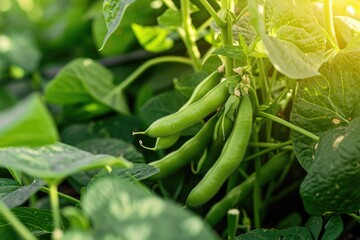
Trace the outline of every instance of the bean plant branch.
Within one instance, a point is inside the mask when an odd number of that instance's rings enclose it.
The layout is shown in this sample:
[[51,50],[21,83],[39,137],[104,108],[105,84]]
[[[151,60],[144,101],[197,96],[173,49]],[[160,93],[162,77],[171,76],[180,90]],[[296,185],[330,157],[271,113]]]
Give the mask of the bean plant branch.
[[52,236],[53,240],[60,240],[62,236],[61,223],[60,209],[58,195],[58,190],[57,185],[53,183],[54,184],[50,184],[50,200],[52,211],[54,226],[54,230]]
[[176,63],[180,63],[190,65],[192,65],[192,60],[184,57],[174,56],[160,56],[162,57],[157,57],[149,60],[144,63],[139,67],[123,81],[113,90],[116,91],[121,91],[126,88],[131,84],[142,74],[151,67],[158,64],[165,63],[173,62]]
[[211,16],[215,22],[218,27],[224,27],[226,24],[226,22],[218,16],[217,12],[214,9],[209,3],[208,0],[199,0],[200,4],[201,3]]
[[293,124],[283,119],[267,113],[259,111],[257,114],[259,118],[260,117],[261,117],[269,119],[282,125],[287,127],[304,135],[316,141],[319,141],[319,137],[316,135],[308,131]]
[[327,33],[330,37],[332,42],[336,44],[337,48],[338,46],[335,30],[334,27],[333,17],[332,4],[332,0],[324,0],[324,21],[325,29]]
[[191,19],[190,4],[190,0],[181,0],[181,8],[182,26],[183,24],[182,29],[179,29],[180,36],[181,36],[187,49],[188,53],[190,57],[193,62],[193,67],[195,71],[199,71],[201,68],[200,53],[196,45],[196,33],[193,28]]
[[11,211],[3,202],[4,201],[0,201],[0,215],[4,215],[3,216],[8,222],[13,229],[19,234],[22,239],[27,240],[36,240],[35,236],[26,228],[23,224]]

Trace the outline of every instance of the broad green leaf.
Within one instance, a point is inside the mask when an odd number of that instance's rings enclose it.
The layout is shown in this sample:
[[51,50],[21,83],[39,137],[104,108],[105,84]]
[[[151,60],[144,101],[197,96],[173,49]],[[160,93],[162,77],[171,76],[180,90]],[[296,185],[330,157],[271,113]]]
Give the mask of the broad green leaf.
[[343,51],[360,51],[360,35],[358,35],[351,40]]
[[147,103],[143,105],[140,112],[140,116],[142,119],[146,124],[150,124],[156,120],[162,117],[170,114],[175,112],[186,102],[186,98],[184,97],[179,93],[175,91],[168,91],[163,93],[162,93],[150,99]]
[[329,219],[325,226],[325,230],[323,235],[322,236],[321,240],[329,240],[338,239],[344,229],[344,225],[340,215],[338,214],[336,214]]
[[[360,58],[360,51],[348,51],[346,52],[339,52],[334,58],[323,64],[319,70],[322,76],[313,77],[300,81],[291,114],[290,119],[292,123],[317,135],[320,135],[329,130],[343,125],[347,125],[351,120],[360,115],[359,95],[358,90],[360,87],[360,74],[358,70],[358,62]],[[316,142],[292,130],[292,135],[295,153],[301,165],[308,171],[313,163],[313,158]]]
[[153,53],[165,51],[170,49],[173,47],[174,43],[172,39],[168,37],[169,33],[169,30],[156,26],[142,26],[138,24],[132,24],[132,28],[138,41],[142,47],[146,50],[150,52],[155,52]]
[[15,146],[35,146],[53,143],[57,141],[58,137],[57,129],[51,116],[44,104],[39,94],[35,93],[19,102],[14,106],[5,110],[0,113],[0,147]]
[[360,31],[360,21],[356,19],[346,16],[335,16],[334,19],[335,28],[337,29],[341,29],[341,31],[338,31],[338,33],[342,38],[345,42],[345,43],[349,43],[353,38],[355,36],[359,35]]
[[216,54],[224,56],[233,58],[239,60],[238,64],[241,66],[246,66],[247,64],[247,57],[245,51],[239,46],[222,46],[214,51],[213,54]]
[[84,141],[94,138],[118,138],[128,142],[131,142],[135,140],[132,134],[133,131],[139,130],[142,125],[142,123],[138,117],[118,115],[118,116],[107,118],[101,120],[93,121],[87,123],[83,123],[73,124],[65,127],[61,133],[61,138],[63,142],[72,145],[76,145]]
[[80,143],[75,146],[81,149],[87,151],[94,154],[104,154],[111,155],[115,157],[123,157],[128,160],[134,163],[145,163],[143,155],[139,152],[137,150],[133,145],[119,139],[109,138],[104,139],[100,138],[95,138]]
[[108,39],[114,32],[117,29],[121,22],[126,10],[128,6],[136,1],[137,0],[104,0],[103,7],[103,11],[106,24],[108,31],[104,39],[102,46],[100,50],[103,48],[106,43]]
[[[52,218],[51,211],[34,208],[27,208],[21,207],[23,208],[15,208],[11,210],[19,220],[32,232],[35,236],[40,237],[44,235],[50,235],[52,232],[54,227],[52,222]],[[0,213],[0,233],[1,239],[22,240],[16,233],[8,222],[7,222]]]
[[[145,163],[143,155],[137,151],[137,149],[131,144],[119,139],[107,138],[95,138],[80,143],[75,146],[80,149],[95,154],[105,154],[110,155],[116,157],[123,157],[129,161],[135,163]],[[91,171],[86,171],[78,173],[72,176],[72,178],[85,187],[89,182],[94,176],[94,175],[98,174],[100,170],[95,170]],[[126,173],[131,172],[135,169],[131,168],[131,169],[120,168],[118,171],[122,171]],[[116,172],[118,168],[113,168],[111,173]],[[127,175],[128,178],[131,175]]]
[[306,211],[312,215],[319,215],[329,211],[339,213],[351,213],[360,210],[360,121],[359,117],[352,120],[349,126],[341,127],[328,131],[322,136],[315,152],[313,163],[300,187],[300,193],[303,200]]
[[181,26],[182,25],[181,18],[181,14],[179,10],[170,9],[169,7],[157,20],[160,27],[162,27],[171,29],[175,29]]
[[127,114],[129,112],[128,107],[122,92],[114,91],[115,87],[112,73],[100,64],[90,59],[79,58],[74,60],[65,66],[49,84],[45,90],[45,97],[48,102],[65,105],[79,103],[91,103],[94,99],[121,113]]
[[199,72],[190,75],[184,78],[175,79],[174,82],[174,86],[176,90],[186,97],[189,98],[198,84],[208,76],[208,73],[204,72]]
[[147,191],[135,185],[123,180],[114,178],[104,178],[94,183],[87,191],[83,199],[82,208],[92,221],[94,227],[93,231],[95,239],[116,239],[131,240],[135,239],[139,240],[146,239],[170,239],[179,240],[187,239],[206,240],[219,239],[200,218],[177,205],[154,196]]
[[249,9],[251,16],[251,21],[253,26],[259,35],[267,52],[268,57],[276,69],[280,72],[291,78],[298,79],[319,75],[318,70],[323,61],[325,45],[323,31],[321,27],[316,21],[312,14],[311,2],[308,0],[266,0],[249,1]]
[[81,150],[71,146],[59,143],[53,145],[49,145],[37,148],[13,147],[2,149],[0,149],[0,166],[7,168],[10,168],[22,171],[28,174],[45,179],[48,181],[59,181],[72,174],[82,171],[96,168],[100,168],[107,165],[132,166],[129,162],[122,158],[117,158],[107,155],[95,155]]
[[34,180],[31,184],[24,186],[20,186],[16,181],[9,179],[4,179],[0,178],[0,200],[1,200],[10,208],[12,208],[20,206],[24,203],[45,184],[43,181],[39,180]]
[[96,175],[94,177],[90,183],[88,184],[92,184],[97,181],[105,177],[113,177],[131,180],[132,181],[136,180],[139,181],[146,179],[154,175],[159,172],[159,169],[155,167],[145,164],[134,164],[133,167],[129,168],[118,168],[114,167],[110,173],[106,170],[102,170]]
[[308,240],[312,239],[312,237],[308,229],[304,227],[291,227],[293,228],[282,229],[284,230],[272,229],[256,229],[243,234],[236,237],[235,240],[279,240],[277,239],[286,240]]
[[320,237],[319,236],[322,229],[323,221],[321,216],[311,216],[307,222],[306,221],[305,228],[306,226],[309,230],[314,240],[316,240]]

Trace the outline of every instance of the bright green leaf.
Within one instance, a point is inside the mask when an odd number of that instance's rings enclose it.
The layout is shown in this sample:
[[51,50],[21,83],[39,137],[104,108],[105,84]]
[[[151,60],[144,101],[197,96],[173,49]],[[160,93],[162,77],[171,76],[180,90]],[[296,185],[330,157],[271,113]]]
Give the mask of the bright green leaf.
[[359,35],[360,31],[360,21],[356,19],[346,16],[337,16],[335,17],[334,18],[334,22],[336,29],[340,29],[342,30],[337,32],[339,33],[346,43],[350,42],[353,38],[355,36]]
[[121,22],[126,10],[128,6],[136,1],[137,0],[104,0],[103,7],[103,11],[106,24],[108,31],[104,39],[102,46],[100,50],[103,48],[106,43],[108,39],[114,32],[117,29]]
[[126,240],[141,239],[168,239],[179,240],[187,239],[206,240],[219,239],[200,218],[184,209],[170,202],[165,201],[152,195],[147,191],[135,185],[123,180],[114,178],[103,178],[95,183],[87,190],[83,200],[82,208],[92,221],[94,229],[94,239],[122,239]]
[[175,112],[186,102],[186,98],[181,95],[180,93],[173,91],[169,91],[160,94],[150,99],[147,103],[143,105],[140,112],[140,116],[144,121],[146,124],[150,124],[156,120],[162,117]]
[[314,240],[316,240],[320,237],[319,236],[322,229],[323,221],[321,216],[311,216],[307,222],[306,221],[305,228],[306,226],[309,230]]
[[116,87],[113,82],[113,76],[111,72],[98,63],[90,59],[84,59],[80,58],[74,60],[65,66],[51,82],[50,82],[45,91],[45,97],[48,102],[60,104],[64,105],[69,104],[93,102],[94,99],[121,113],[127,114],[129,111],[126,101],[122,92],[113,91]]
[[107,155],[95,155],[81,150],[71,146],[59,143],[53,145],[49,145],[37,148],[13,147],[2,149],[0,149],[0,166],[7,168],[10,168],[22,171],[28,174],[45,179],[48,181],[59,181],[72,174],[82,171],[96,168],[100,168],[107,165],[132,166],[129,162],[122,158],[117,158]]
[[154,175],[160,171],[155,167],[145,164],[134,164],[134,166],[130,168],[118,168],[114,167],[110,173],[106,170],[102,170],[96,175],[94,177],[90,183],[88,184],[92,184],[100,179],[104,178],[105,177],[114,177],[119,178],[128,179],[132,181],[135,180],[140,181],[148,178]]
[[0,178],[0,200],[1,200],[10,208],[12,208],[20,206],[24,203],[45,184],[43,181],[39,180],[35,180],[30,184],[26,186],[20,186],[16,181],[9,179],[4,179]]
[[[319,70],[321,76],[309,78],[300,81],[290,119],[292,123],[313,133],[319,135],[331,129],[348,124],[351,120],[360,115],[360,105],[358,104],[360,100],[358,90],[360,87],[360,76],[358,62],[360,58],[360,52],[356,51],[349,51],[345,53],[341,52],[328,62],[324,63]],[[292,135],[295,152],[299,161],[306,171],[309,169],[313,162],[313,158],[316,142],[303,135],[292,130]]]
[[[51,211],[34,208],[15,208],[11,210],[15,215],[34,235],[38,237],[45,235],[50,235],[52,232],[54,227],[53,225]],[[7,222],[0,213],[0,233],[1,239],[22,240],[16,233],[8,222]]]
[[340,215],[338,214],[336,214],[329,219],[325,226],[325,231],[323,235],[322,236],[321,240],[329,240],[338,239],[344,229],[344,225]]
[[0,147],[15,146],[35,146],[53,143],[57,141],[58,137],[57,129],[51,116],[41,99],[40,95],[34,93],[29,97],[19,102],[14,106],[5,110],[0,113]]
[[237,46],[222,46],[214,51],[213,54],[216,54],[224,56],[233,58],[239,60],[238,64],[241,66],[243,66],[247,65],[247,57],[245,52],[241,47]]
[[172,48],[174,44],[173,40],[172,39],[168,37],[169,31],[168,29],[157,27],[159,26],[143,26],[136,24],[132,24],[132,28],[138,41],[144,49],[150,52],[160,52],[168,50]]
[[349,126],[336,128],[327,132],[322,136],[315,152],[313,163],[307,175],[301,185],[300,189],[300,193],[304,203],[305,208],[307,212],[313,215],[319,215],[329,211],[340,213],[351,213],[360,210],[360,122],[360,118],[354,118]]
[[157,18],[160,27],[175,29],[181,26],[182,22],[181,21],[181,15],[180,11],[168,8],[158,19]]
[[291,78],[297,79],[311,77],[319,74],[318,69],[322,64],[324,56],[324,49],[325,45],[323,31],[321,27],[316,21],[312,13],[311,2],[308,0],[304,1],[296,0],[255,0],[249,2],[249,10],[251,14],[251,21],[253,26],[259,34],[267,52],[268,57],[276,69],[280,72]]
[[235,240],[276,240],[280,239],[283,240],[308,240],[312,239],[311,235],[307,228],[301,227],[291,227],[293,228],[282,229],[284,230],[272,229],[256,229],[236,237]]
[[109,138],[105,139],[101,138],[95,138],[80,143],[75,146],[83,150],[90,152],[94,154],[104,154],[111,155],[115,157],[123,157],[128,160],[134,163],[145,163],[143,155],[139,152],[137,150],[133,145],[126,142],[120,139]]

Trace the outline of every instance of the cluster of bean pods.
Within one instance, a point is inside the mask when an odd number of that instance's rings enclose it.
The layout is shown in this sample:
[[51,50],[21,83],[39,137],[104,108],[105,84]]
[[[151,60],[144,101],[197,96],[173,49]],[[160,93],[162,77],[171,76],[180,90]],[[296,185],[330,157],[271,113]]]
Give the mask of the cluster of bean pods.
[[203,178],[193,190],[189,194],[186,205],[190,207],[196,207],[205,204],[218,192],[221,187],[234,171],[238,168],[242,161],[246,152],[251,133],[253,120],[253,110],[251,102],[246,90],[249,86],[243,81],[244,77],[238,74],[225,78],[220,71],[215,71],[204,79],[195,89],[190,99],[176,112],[159,119],[153,123],[143,132],[138,132],[134,134],[145,134],[149,136],[157,138],[155,147],[150,149],[155,150],[164,149],[173,145],[181,135],[183,130],[199,122],[205,122],[200,131],[186,142],[178,149],[170,153],[161,159],[149,164],[160,169],[158,173],[150,178],[152,180],[161,180],[170,176],[188,164],[196,159],[200,159],[198,166],[198,170],[204,174]]

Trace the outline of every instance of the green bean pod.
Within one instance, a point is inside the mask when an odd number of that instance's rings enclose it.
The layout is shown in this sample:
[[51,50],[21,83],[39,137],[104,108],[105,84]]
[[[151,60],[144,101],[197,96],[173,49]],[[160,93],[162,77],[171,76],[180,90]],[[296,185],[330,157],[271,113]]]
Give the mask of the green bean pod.
[[229,118],[225,116],[224,115],[224,120],[223,124],[221,123],[222,119],[220,117],[218,124],[219,125],[217,129],[216,128],[217,132],[216,136],[211,143],[208,149],[207,155],[200,169],[200,174],[204,174],[211,168],[218,158],[220,154],[220,149],[222,149],[225,144],[226,140],[229,136],[230,135],[233,128],[234,122]]
[[225,144],[220,156],[216,162],[200,182],[190,193],[187,199],[187,205],[191,207],[199,206],[205,203],[216,194],[227,179],[240,165],[245,154],[251,133],[253,116],[252,111],[252,106],[249,98],[246,94],[242,97],[232,132]]
[[197,85],[188,101],[177,111],[180,111],[184,109],[193,103],[197,101],[207,94],[212,89],[218,85],[222,77],[222,73],[221,73],[217,70],[213,72],[210,75],[204,79]]
[[215,112],[218,108],[224,104],[229,96],[228,83],[235,83],[239,81],[240,76],[232,76],[227,79],[219,84],[205,95],[205,96],[181,111],[179,111],[159,119],[150,125],[148,129],[144,132],[138,132],[133,134],[145,134],[149,136],[155,137],[159,137],[171,135],[191,126],[200,121],[213,112]]
[[[232,208],[241,202],[253,191],[254,185],[256,179],[256,175],[257,174],[253,173],[242,183],[227,193],[225,197],[224,197],[214,205],[211,207],[204,220],[212,226],[216,225],[226,214],[228,210]],[[280,152],[271,159],[265,164],[261,167],[261,171],[260,184],[263,185],[265,184],[278,174],[285,166],[289,159],[289,155],[284,152]]]
[[183,167],[188,163],[195,158],[200,158],[205,150],[207,145],[210,141],[218,117],[215,115],[207,122],[197,134],[182,145],[179,149],[175,151],[170,153],[163,158],[159,160],[149,163],[149,165],[154,166],[160,169],[158,173],[149,178],[152,180],[160,180],[165,178],[177,171]]

